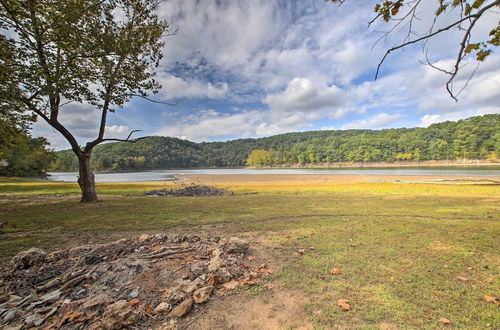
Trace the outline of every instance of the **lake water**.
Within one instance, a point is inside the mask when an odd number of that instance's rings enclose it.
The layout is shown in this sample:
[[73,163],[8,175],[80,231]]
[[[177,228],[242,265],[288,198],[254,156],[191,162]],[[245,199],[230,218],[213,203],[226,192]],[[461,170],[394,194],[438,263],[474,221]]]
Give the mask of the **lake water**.
[[[101,182],[125,182],[156,181],[175,180],[175,175],[184,174],[235,174],[244,175],[267,174],[310,174],[355,175],[361,174],[368,175],[416,175],[470,177],[476,176],[493,177],[500,177],[500,166],[493,166],[489,167],[426,167],[404,168],[346,168],[324,169],[250,169],[246,168],[230,169],[188,169],[166,170],[159,170],[135,172],[109,173],[96,173],[96,181]],[[78,176],[78,172],[50,172],[48,179],[50,181],[75,182]]]

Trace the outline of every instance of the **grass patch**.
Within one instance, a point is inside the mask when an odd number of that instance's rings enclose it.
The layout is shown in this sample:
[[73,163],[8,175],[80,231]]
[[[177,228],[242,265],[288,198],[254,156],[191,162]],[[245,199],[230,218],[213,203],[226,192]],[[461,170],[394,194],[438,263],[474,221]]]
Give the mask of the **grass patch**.
[[[441,328],[440,317],[449,319],[454,327],[471,328],[500,327],[500,316],[497,305],[485,303],[484,296],[499,296],[500,236],[499,187],[376,183],[344,184],[303,184],[293,185],[252,183],[223,185],[235,192],[235,196],[201,197],[169,197],[123,196],[162,188],[173,183],[106,183],[97,185],[103,201],[90,204],[80,204],[77,197],[57,197],[79,193],[77,184],[0,181],[0,217],[5,224],[0,235],[0,257],[5,261],[18,251],[34,246],[49,249],[91,241],[106,241],[120,235],[159,230],[179,230],[189,232],[213,232],[233,234],[252,231],[267,237],[273,242],[285,265],[276,276],[284,287],[302,290],[309,300],[307,307],[311,320],[318,328],[344,327],[349,328],[376,328],[382,325],[394,325],[404,328]],[[349,299],[351,306],[350,312],[343,312],[337,305],[337,299]],[[343,269],[341,275],[331,275],[328,271],[334,267]],[[300,257],[293,253],[305,248],[306,253]],[[247,294],[259,294],[257,287],[249,290]]]

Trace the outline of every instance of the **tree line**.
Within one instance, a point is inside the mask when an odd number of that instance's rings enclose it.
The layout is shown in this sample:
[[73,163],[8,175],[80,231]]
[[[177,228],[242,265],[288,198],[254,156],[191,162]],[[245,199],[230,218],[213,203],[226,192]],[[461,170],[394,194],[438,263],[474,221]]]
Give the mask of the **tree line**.
[[[97,147],[92,162],[92,167],[98,171],[116,171],[183,168],[255,166],[276,166],[318,164],[324,164],[340,162],[389,162],[401,160],[419,161],[424,160],[483,159],[495,160],[500,151],[500,114],[492,114],[465,119],[455,122],[449,121],[430,125],[426,128],[406,128],[375,130],[331,130],[289,133],[256,139],[241,139],[224,142],[195,143],[190,141],[166,137],[148,137],[132,144],[122,142],[105,144]],[[72,151],[57,152],[57,159],[51,170],[66,171],[78,170],[78,162]]]
[[5,118],[0,113],[0,176],[5,176],[9,177],[18,176],[44,176],[48,168],[56,159],[56,154],[48,149],[49,145],[48,141],[44,137],[33,138],[26,133],[26,128],[13,125]]

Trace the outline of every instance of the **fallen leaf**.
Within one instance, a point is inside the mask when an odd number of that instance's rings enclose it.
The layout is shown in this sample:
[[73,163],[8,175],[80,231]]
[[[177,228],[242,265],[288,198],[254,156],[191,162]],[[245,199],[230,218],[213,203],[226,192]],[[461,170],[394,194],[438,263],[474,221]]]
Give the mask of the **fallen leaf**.
[[348,311],[350,310],[350,306],[348,302],[348,300],[343,299],[339,299],[337,305],[338,303],[338,306],[342,308],[343,311]]
[[451,321],[449,319],[445,318],[440,318],[439,321],[444,324],[451,324]]
[[129,305],[134,306],[141,304],[141,302],[137,299],[135,298],[129,301],[128,302]]
[[338,268],[335,268],[331,269],[330,273],[333,275],[338,275],[342,273],[342,270]]
[[252,256],[248,256],[247,259],[249,261],[254,261],[256,258]]
[[470,280],[468,279],[467,278],[458,276],[457,279],[465,282],[468,281]]
[[305,252],[305,250],[303,249],[299,249],[298,252],[300,254],[304,254]]
[[146,304],[145,311],[146,313],[151,315],[152,314],[154,313],[154,309],[153,306],[152,306],[148,304],[147,306]]
[[274,284],[268,283],[264,285],[268,290],[272,290],[275,286]]
[[492,302],[498,305],[498,303],[499,305],[498,298],[490,296],[486,296],[484,297],[486,301],[486,302],[490,303]]

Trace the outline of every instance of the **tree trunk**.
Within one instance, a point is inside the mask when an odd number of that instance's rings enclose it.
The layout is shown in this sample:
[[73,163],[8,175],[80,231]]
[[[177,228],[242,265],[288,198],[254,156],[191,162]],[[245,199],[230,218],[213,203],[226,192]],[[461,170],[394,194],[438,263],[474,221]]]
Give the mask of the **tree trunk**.
[[95,187],[95,182],[94,175],[91,168],[90,163],[90,153],[83,153],[78,157],[79,161],[79,174],[78,183],[81,189],[82,193],[81,202],[93,202],[98,201],[98,199]]

